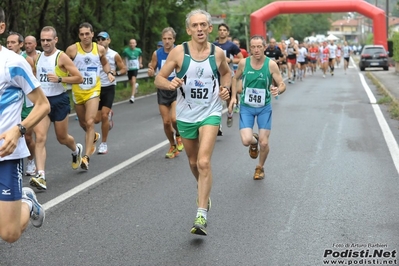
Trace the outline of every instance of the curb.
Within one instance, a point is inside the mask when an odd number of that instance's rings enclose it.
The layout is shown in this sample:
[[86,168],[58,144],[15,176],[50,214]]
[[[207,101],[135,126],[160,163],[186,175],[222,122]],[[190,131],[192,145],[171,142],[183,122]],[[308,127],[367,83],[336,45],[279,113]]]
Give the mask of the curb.
[[367,72],[366,74],[369,79],[373,82],[377,83],[378,84],[377,86],[381,88],[392,100],[394,102],[397,104],[399,104],[399,100],[395,97],[392,94],[379,80],[379,79],[374,76],[371,72]]

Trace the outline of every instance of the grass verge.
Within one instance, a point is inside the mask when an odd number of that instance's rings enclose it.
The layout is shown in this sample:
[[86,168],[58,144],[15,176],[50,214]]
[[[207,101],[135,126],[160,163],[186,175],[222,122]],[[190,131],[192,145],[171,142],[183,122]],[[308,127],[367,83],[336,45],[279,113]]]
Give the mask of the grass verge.
[[390,117],[393,119],[399,120],[399,103],[392,98],[392,97],[379,81],[371,73],[367,72],[366,71],[366,75],[372,82],[377,88],[378,92],[378,93],[383,96],[376,102],[379,104],[383,104],[388,106],[388,112],[390,113]]

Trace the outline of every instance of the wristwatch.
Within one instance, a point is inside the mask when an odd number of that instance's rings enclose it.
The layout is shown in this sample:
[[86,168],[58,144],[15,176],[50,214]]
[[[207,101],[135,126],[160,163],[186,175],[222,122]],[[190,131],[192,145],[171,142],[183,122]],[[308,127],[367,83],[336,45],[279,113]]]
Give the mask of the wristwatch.
[[22,125],[21,124],[17,124],[17,125],[19,128],[19,130],[22,138],[26,133],[27,129]]
[[62,81],[62,77],[58,77],[58,83],[61,83]]

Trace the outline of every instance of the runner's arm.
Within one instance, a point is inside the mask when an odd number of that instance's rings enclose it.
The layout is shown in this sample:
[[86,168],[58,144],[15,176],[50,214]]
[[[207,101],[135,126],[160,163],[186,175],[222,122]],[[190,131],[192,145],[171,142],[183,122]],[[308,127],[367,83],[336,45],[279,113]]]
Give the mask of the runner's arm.
[[[183,84],[183,80],[177,77],[176,77],[171,81],[168,80],[168,78],[175,68],[177,73],[180,69],[179,61],[180,62],[184,61],[183,60],[184,51],[182,45],[179,45],[172,49],[167,58],[164,65],[162,67],[159,72],[156,76],[154,83],[157,88],[167,90],[174,90],[178,88]],[[224,53],[223,56],[224,58]]]
[[154,51],[152,55],[152,58],[150,64],[149,62],[148,74],[150,77],[154,76],[155,72],[155,70],[157,67],[157,58],[156,51]]

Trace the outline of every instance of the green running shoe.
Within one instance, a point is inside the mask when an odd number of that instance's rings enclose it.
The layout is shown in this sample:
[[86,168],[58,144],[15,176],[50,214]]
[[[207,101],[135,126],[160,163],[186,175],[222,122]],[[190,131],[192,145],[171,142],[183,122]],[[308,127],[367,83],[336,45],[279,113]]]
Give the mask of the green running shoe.
[[197,216],[194,222],[193,226],[190,232],[193,234],[201,235],[206,236],[207,234],[206,230],[205,229],[207,226],[207,221],[203,216],[199,216],[198,218]]

